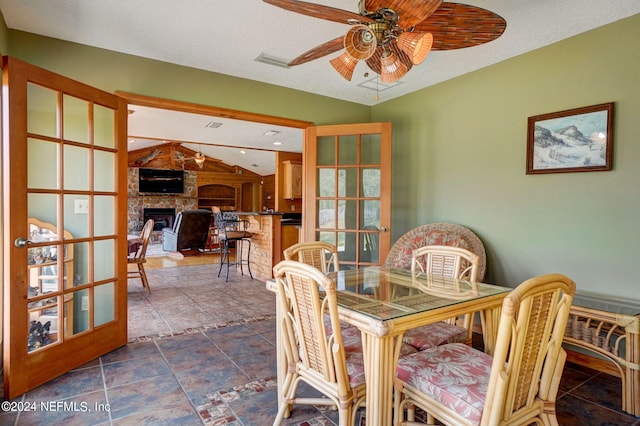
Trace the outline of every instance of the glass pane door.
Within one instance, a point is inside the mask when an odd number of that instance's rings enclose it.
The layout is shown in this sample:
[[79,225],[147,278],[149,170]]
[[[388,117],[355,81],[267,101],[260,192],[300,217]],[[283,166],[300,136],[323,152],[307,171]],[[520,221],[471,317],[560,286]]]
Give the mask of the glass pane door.
[[308,129],[305,141],[305,197],[305,240],[321,240],[337,246],[341,268],[351,268],[382,263],[389,248],[390,198],[390,186],[391,128],[389,123],[374,123],[372,124],[313,127]]
[[11,362],[5,364],[5,396],[13,397],[125,343],[126,339],[126,247],[121,235],[126,235],[126,199],[119,201],[120,195],[126,197],[126,143],[125,139],[126,119],[125,102],[117,97],[11,58],[4,58],[3,69],[9,85],[9,98],[3,99],[3,106],[9,114],[9,138],[3,141],[7,149],[3,167],[12,185],[5,193],[4,216],[9,218],[9,239],[15,243],[5,259],[5,281],[10,289],[3,308],[10,314],[10,326],[4,340],[4,350]]

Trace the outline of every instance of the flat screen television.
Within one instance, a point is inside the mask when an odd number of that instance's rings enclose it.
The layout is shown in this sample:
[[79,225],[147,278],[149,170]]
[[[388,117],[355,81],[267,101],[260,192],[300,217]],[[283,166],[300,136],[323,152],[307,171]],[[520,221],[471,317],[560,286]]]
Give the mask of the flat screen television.
[[180,170],[171,170],[149,169],[139,168],[139,193],[164,193],[179,194],[184,193],[184,171]]

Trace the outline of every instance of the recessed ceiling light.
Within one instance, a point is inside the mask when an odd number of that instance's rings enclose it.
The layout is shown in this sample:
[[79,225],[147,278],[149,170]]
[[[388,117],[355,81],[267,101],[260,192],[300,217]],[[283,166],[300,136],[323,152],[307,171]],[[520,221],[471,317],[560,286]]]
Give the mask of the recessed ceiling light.
[[241,155],[242,154],[246,154],[246,151],[242,150],[240,150]]
[[127,142],[132,143],[136,142],[135,141],[135,139],[131,139]]
[[266,136],[273,136],[280,133],[279,131],[271,130],[268,131],[263,134]]
[[272,143],[275,145],[279,145],[277,146],[282,145],[282,142],[278,141],[277,141]]

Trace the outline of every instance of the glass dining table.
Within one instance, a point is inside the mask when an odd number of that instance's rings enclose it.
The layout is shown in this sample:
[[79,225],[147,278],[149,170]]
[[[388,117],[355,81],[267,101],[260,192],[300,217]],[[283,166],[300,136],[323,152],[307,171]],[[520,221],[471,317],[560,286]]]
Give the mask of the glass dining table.
[[[503,300],[512,288],[429,275],[414,276],[407,270],[375,266],[336,272],[329,274],[336,282],[337,287],[338,309],[341,321],[359,328],[362,333],[366,383],[366,412],[367,424],[382,425],[392,425],[393,387],[399,346],[404,332],[424,325],[470,313],[479,313],[484,338],[485,352],[493,353],[500,311]],[[284,356],[278,348],[278,382],[280,400],[280,385],[286,366]],[[269,280],[266,289],[277,291],[275,280]]]

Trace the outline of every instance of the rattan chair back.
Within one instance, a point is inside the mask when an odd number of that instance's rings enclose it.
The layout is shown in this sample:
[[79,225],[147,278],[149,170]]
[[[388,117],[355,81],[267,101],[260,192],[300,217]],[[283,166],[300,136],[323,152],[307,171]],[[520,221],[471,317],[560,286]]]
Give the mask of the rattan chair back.
[[480,239],[475,233],[465,226],[449,223],[431,223],[416,227],[407,232],[396,241],[387,255],[384,265],[386,267],[390,267],[410,269],[413,250],[420,247],[432,245],[438,245],[460,247],[475,253],[479,258],[477,277],[478,282],[484,279],[486,271],[486,253],[484,245]]
[[[525,425],[533,423],[549,425],[558,424],[555,413],[555,404],[560,381],[566,358],[566,352],[562,347],[563,337],[575,290],[575,282],[560,274],[549,274],[526,280],[508,295],[503,302],[493,358],[489,360],[490,368],[480,421],[471,421],[468,416],[437,398],[437,390],[430,396],[415,388],[415,381],[396,380],[396,389],[398,398],[397,413],[401,413],[405,407],[418,406],[443,423],[453,425]],[[484,354],[473,355],[480,352],[472,348],[457,346],[464,353],[460,358],[447,358],[447,371],[464,371],[471,368],[470,359],[479,360]],[[425,351],[420,356],[423,362],[433,355],[456,344],[442,346],[433,352]],[[458,395],[469,394],[469,390],[456,389]],[[416,371],[426,368],[427,362],[416,367]],[[458,386],[451,381],[447,388]],[[476,374],[473,379],[477,380],[481,374]],[[433,375],[428,380],[437,380]],[[476,380],[473,386],[480,386]],[[418,360],[410,360],[417,365]]]
[[[341,425],[353,424],[358,406],[364,401],[366,388],[364,382],[352,385],[347,369],[347,364],[338,312],[335,281],[313,266],[293,260],[284,260],[276,265],[273,269],[278,288],[277,295],[278,299],[280,327],[282,337],[279,344],[283,344],[287,367],[287,372],[282,387],[282,400],[274,425],[281,423],[284,417],[288,414],[292,404],[307,404],[334,405],[338,407]],[[297,398],[295,394],[299,381],[304,381],[324,394],[328,398]],[[327,331],[324,321],[324,314],[329,315],[332,331]]]
[[305,242],[297,243],[285,249],[283,253],[285,260],[295,260],[315,267],[319,269],[325,274],[330,272],[339,270],[339,264],[337,250],[335,246],[329,243],[316,241]]
[[470,281],[477,281],[479,260],[479,256],[466,249],[452,246],[431,245],[418,248],[413,250],[411,265],[412,276],[419,276],[423,274],[427,274],[438,275],[453,278],[464,279]]

